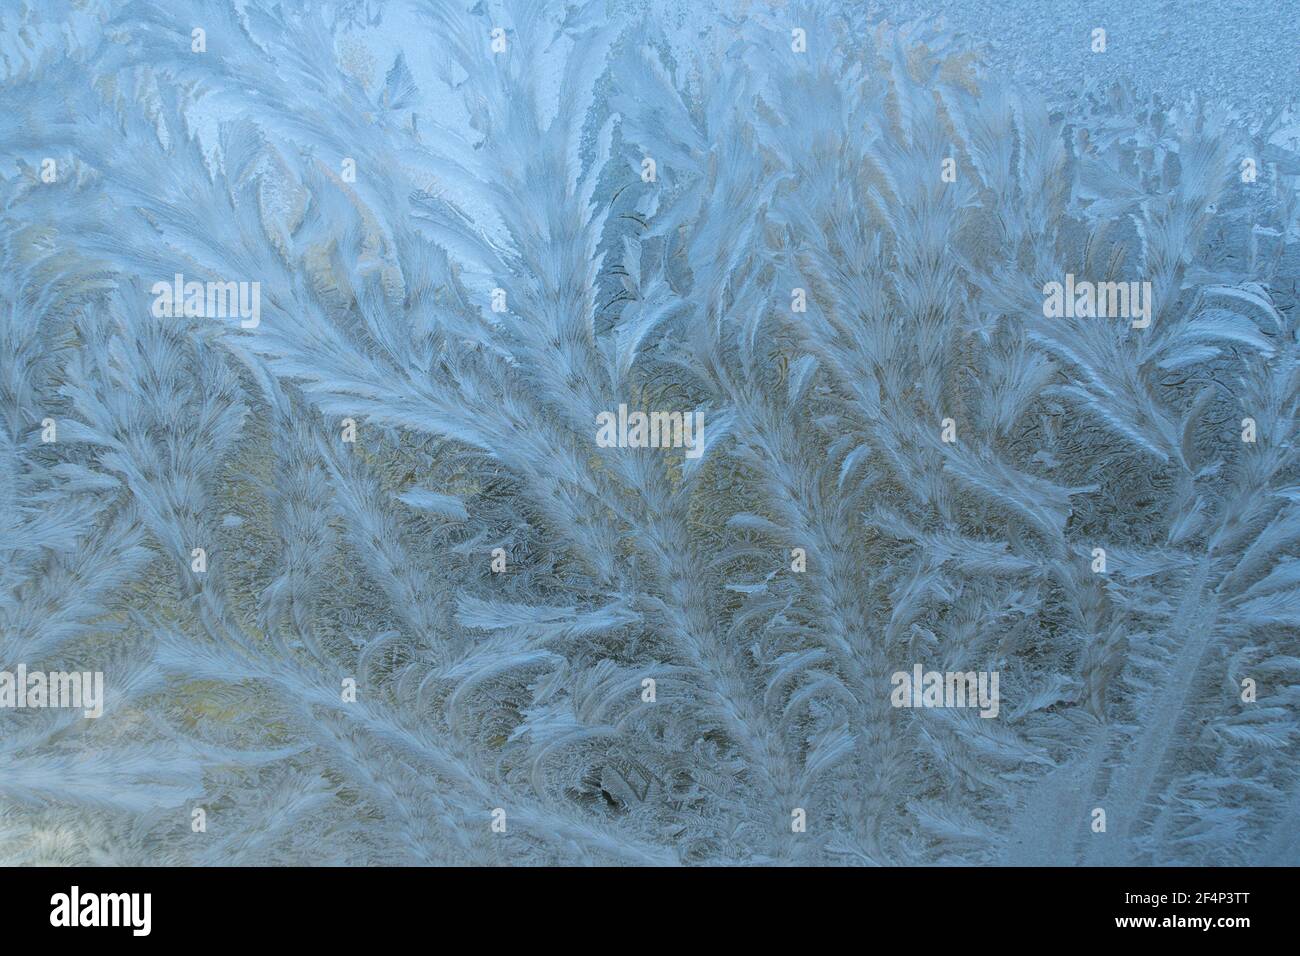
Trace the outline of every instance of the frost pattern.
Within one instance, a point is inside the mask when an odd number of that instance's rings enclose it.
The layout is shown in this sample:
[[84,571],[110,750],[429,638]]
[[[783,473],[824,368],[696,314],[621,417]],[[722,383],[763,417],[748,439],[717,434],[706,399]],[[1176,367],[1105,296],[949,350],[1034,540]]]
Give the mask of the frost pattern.
[[[158,2],[29,6],[4,12],[0,340],[0,666],[105,671],[105,717],[60,710],[0,710],[0,861],[11,864],[566,864],[1299,863],[1300,501],[1296,293],[1300,163],[1274,121],[1254,129],[1204,102],[1139,102],[1118,87],[1051,104],[985,73],[962,43],[930,26],[883,28],[826,4],[696,14],[683,27],[594,4]],[[890,706],[890,674],[913,666],[1001,673],[1001,715]],[[619,405],[704,411],[705,451],[596,447],[594,416]],[[1068,275],[1152,283],[1153,322],[1043,317],[1043,285]],[[262,319],[154,316],[152,285],[178,274],[200,282],[259,281]]]

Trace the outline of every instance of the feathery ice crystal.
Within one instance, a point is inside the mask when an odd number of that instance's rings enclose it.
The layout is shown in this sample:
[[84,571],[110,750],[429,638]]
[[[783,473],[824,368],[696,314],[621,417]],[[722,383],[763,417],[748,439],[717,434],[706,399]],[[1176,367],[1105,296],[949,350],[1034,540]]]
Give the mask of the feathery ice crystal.
[[[594,4],[98,2],[4,12],[0,346],[0,671],[103,673],[102,718],[59,707],[0,707],[0,855],[6,863],[754,863],[1300,863],[1300,470],[1298,466],[1300,161],[1279,133],[1196,100],[1144,101],[1115,86],[1057,104],[984,71],[963,43],[931,26],[881,27],[828,3],[697,14],[687,31]],[[895,705],[896,674],[918,683]]]

